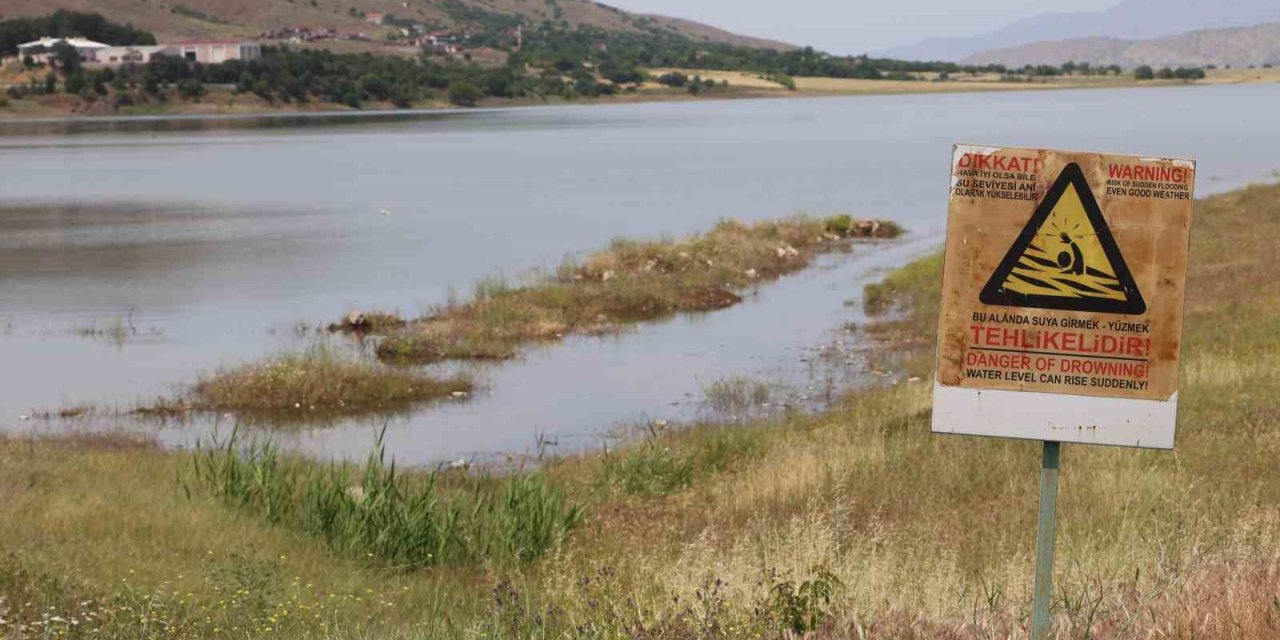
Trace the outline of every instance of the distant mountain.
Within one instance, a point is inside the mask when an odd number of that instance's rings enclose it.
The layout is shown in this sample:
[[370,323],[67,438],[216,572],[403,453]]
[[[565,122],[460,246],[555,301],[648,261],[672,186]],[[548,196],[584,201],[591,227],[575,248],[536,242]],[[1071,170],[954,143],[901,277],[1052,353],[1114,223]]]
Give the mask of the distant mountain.
[[377,27],[363,19],[366,12],[390,14],[402,19],[440,25],[451,28],[465,24],[471,15],[494,14],[522,17],[528,25],[549,20],[570,27],[587,25],[620,32],[650,32],[671,33],[706,42],[783,50],[795,48],[786,43],[736,34],[697,22],[664,16],[635,14],[590,0],[0,0],[0,17],[44,16],[57,9],[99,13],[118,23],[131,23],[164,39],[188,37],[241,37],[287,26],[327,27],[345,32],[367,32],[377,37],[389,29]]
[[1200,30],[1168,37],[1142,40],[1127,40],[1112,38],[1085,38],[1049,41],[977,53],[964,59],[966,63],[1017,66],[1028,64],[1059,65],[1068,61],[1087,62],[1097,65],[1119,65],[1123,67],[1146,65],[1161,67],[1220,65],[1244,66],[1280,63],[1280,22],[1248,27]]
[[[1125,0],[1108,9],[1100,11],[1047,13],[1014,22],[987,34],[929,39],[918,43],[877,52],[877,56],[919,60],[939,60],[958,61],[982,51],[1006,48],[1043,41],[1088,38],[1107,38],[1127,40],[1156,38],[1203,29],[1247,26],[1280,21],[1280,0]],[[1106,40],[1093,40],[1101,45]]]

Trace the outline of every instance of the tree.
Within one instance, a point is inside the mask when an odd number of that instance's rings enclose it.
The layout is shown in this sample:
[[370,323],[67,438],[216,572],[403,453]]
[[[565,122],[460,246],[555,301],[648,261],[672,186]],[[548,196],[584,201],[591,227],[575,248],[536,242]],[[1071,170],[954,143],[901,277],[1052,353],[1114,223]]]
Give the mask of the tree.
[[471,82],[466,80],[461,80],[450,84],[448,90],[448,97],[450,102],[456,105],[461,106],[474,107],[483,96],[481,89]]
[[1144,65],[1137,67],[1134,71],[1135,80],[1141,81],[1154,79],[1154,70],[1148,65]]
[[44,94],[52,94],[57,92],[57,80],[56,76],[52,71],[46,75],[44,83]]
[[634,66],[620,66],[610,65],[602,68],[601,72],[604,77],[616,84],[641,83],[648,79],[648,74],[643,70]]
[[1202,79],[1205,77],[1205,72],[1202,68],[1196,67],[1191,68],[1179,67],[1173,73],[1175,78],[1187,81],[1192,81]]
[[61,68],[65,74],[70,74],[78,72],[81,68],[81,57],[75,48],[62,41],[52,46],[53,59],[56,67]]
[[1156,77],[1160,79],[1174,79],[1175,75],[1173,70],[1168,67],[1165,67],[1156,72]]
[[371,98],[375,100],[385,100],[388,96],[389,90],[388,83],[379,75],[370,73],[365,75],[361,80],[360,84],[363,92]]
[[412,107],[417,98],[415,90],[409,87],[398,85],[391,91],[390,99],[395,107],[404,109]]
[[675,88],[680,88],[685,86],[689,80],[688,76],[677,71],[664,74],[658,77],[658,83]]

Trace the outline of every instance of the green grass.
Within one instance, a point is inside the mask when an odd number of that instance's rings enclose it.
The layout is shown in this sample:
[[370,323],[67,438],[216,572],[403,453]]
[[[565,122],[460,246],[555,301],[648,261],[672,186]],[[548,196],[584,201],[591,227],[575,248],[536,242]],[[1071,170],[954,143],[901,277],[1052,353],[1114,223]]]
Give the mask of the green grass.
[[[776,416],[729,427],[710,424],[656,430],[629,446],[547,461],[540,477],[587,513],[566,540],[533,561],[475,564],[467,561],[397,571],[362,547],[336,548],[287,517],[275,525],[258,510],[229,505],[212,490],[194,490],[188,499],[175,479],[189,472],[189,456],[116,441],[0,439],[0,617],[13,621],[102,609],[108,637],[244,637],[266,633],[293,638],[794,638],[801,628],[812,638],[969,639],[1024,637],[1030,602],[1040,453],[1038,443],[930,434],[930,379],[907,382],[912,367],[931,367],[941,260],[933,256],[891,276],[896,283],[881,325],[866,328],[902,368],[895,384],[854,392],[826,413]],[[1280,237],[1280,187],[1254,187],[1195,203],[1177,449],[1165,452],[1068,445],[1063,448],[1054,603],[1055,639],[1251,639],[1280,637],[1276,600],[1280,586],[1280,482],[1275,478],[1280,408],[1280,280],[1274,277],[1275,238]],[[446,496],[457,487],[441,476],[436,487]]]
[[271,524],[294,528],[324,542],[336,552],[377,559],[381,564],[407,569],[443,564],[496,564],[533,561],[556,546],[581,519],[582,509],[570,503],[560,489],[550,486],[540,474],[516,473],[497,478],[467,476],[460,481],[442,482],[439,473],[406,473],[387,460],[381,438],[361,469],[343,464],[326,465],[285,456],[271,442],[241,443],[234,435],[224,443],[192,454],[187,490],[205,490],[230,505],[253,514]]
[[391,412],[406,409],[413,404],[472,392],[473,384],[470,378],[461,374],[445,379],[439,379],[420,373],[341,356],[330,347],[319,345],[297,352],[284,353],[261,361],[221,370],[201,377],[188,396],[174,404],[197,410],[231,411],[269,418],[302,419],[373,412]]
[[902,232],[896,224],[871,221],[859,223],[846,215],[823,220],[802,217],[750,224],[724,220],[707,233],[684,239],[647,242],[620,239],[581,262],[566,261],[557,271],[526,286],[512,286],[500,278],[478,282],[469,301],[453,301],[400,328],[387,321],[387,329],[369,331],[388,335],[378,346],[378,356],[388,360],[425,362],[473,359],[500,360],[514,356],[521,345],[531,342],[558,340],[571,333],[590,334],[614,331],[626,323],[656,319],[682,312],[706,312],[740,303],[741,291],[806,267],[816,254],[848,246],[840,240],[849,237],[893,238]]

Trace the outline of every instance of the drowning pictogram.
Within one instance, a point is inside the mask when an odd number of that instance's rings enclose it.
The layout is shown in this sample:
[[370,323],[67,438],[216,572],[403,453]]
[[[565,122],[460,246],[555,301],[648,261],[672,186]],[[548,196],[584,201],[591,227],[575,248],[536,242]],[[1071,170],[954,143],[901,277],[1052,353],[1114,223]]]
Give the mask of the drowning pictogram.
[[1143,314],[1146,310],[1146,304],[1134,281],[1083,173],[1078,164],[1070,163],[1061,172],[1014,243],[980,293],[979,300],[985,304],[994,305],[1124,314]]

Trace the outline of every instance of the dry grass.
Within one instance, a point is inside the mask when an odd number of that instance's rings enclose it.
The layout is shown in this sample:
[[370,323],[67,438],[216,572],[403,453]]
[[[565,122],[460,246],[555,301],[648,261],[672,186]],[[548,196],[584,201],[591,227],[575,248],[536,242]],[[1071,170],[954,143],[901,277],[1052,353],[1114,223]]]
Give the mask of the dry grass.
[[[650,70],[651,77],[656,78],[665,74],[677,72],[682,73],[691,78],[699,76],[706,80],[713,80],[718,83],[727,82],[731,88],[741,88],[759,90],[779,91],[784,89],[780,84],[766,78],[761,74],[739,71],[695,70],[667,68],[655,68]],[[647,89],[666,90],[666,86],[651,80],[643,86]]]
[[498,279],[477,284],[472,300],[446,305],[390,334],[379,344],[378,353],[383,359],[425,362],[454,359],[503,359],[512,357],[523,342],[555,340],[572,333],[599,333],[613,331],[626,323],[661,318],[675,313],[709,311],[738,304],[740,291],[806,267],[816,254],[848,246],[840,240],[851,236],[894,237],[902,230],[892,223],[869,222],[863,226],[844,215],[823,220],[802,217],[750,224],[730,220],[719,223],[710,232],[678,241],[651,241],[615,240],[608,249],[588,256],[581,264],[566,262],[553,274],[529,286],[513,287]]
[[[897,384],[852,394],[837,409],[818,415],[788,415],[728,428],[714,424],[653,431],[632,447],[553,461],[546,477],[590,510],[568,545],[526,568],[372,572],[359,559],[333,555],[323,544],[176,489],[181,454],[71,442],[0,440],[0,546],[10,559],[0,565],[0,595],[64,617],[79,601],[136,603],[145,594],[174,629],[205,637],[244,637],[268,624],[283,637],[368,638],[795,638],[798,624],[813,638],[972,639],[1023,637],[1029,608],[1037,492],[1038,443],[930,435],[928,382],[907,383],[904,373]],[[1257,187],[1196,203],[1178,447],[1174,453],[1069,445],[1063,450],[1054,610],[1056,639],[1254,639],[1280,637],[1280,483],[1273,472],[1280,449],[1280,376],[1275,366],[1280,280],[1273,277],[1274,238],[1280,235],[1280,187]],[[904,340],[893,348],[905,367],[929,362],[939,263],[934,258],[894,275],[889,317]],[[265,605],[226,598],[227,575],[251,585],[262,575]],[[139,637],[137,622],[115,635]]]

